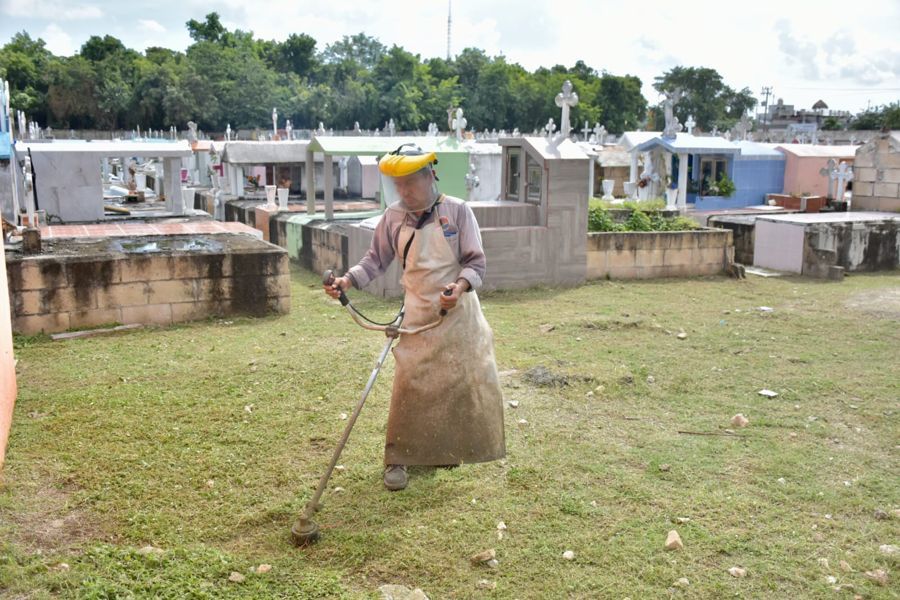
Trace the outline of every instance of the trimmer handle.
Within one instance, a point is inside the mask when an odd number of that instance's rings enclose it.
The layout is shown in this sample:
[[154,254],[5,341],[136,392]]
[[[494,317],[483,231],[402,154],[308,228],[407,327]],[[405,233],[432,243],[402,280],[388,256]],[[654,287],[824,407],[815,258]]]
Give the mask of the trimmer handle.
[[[444,296],[451,296],[453,291],[449,289],[445,289],[443,293]],[[447,315],[447,310],[442,308],[439,313],[440,316],[443,317]]]
[[[333,286],[336,278],[334,274],[333,270],[326,270],[323,275],[323,284],[327,286]],[[349,300],[346,295],[343,289],[339,289],[340,294],[339,296],[339,300],[342,305],[346,307],[349,303]]]

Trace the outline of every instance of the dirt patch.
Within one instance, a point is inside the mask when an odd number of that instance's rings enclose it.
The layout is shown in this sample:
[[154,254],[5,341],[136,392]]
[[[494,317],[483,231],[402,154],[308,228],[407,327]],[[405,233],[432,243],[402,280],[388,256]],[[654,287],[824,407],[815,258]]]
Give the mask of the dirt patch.
[[569,377],[565,375],[554,373],[543,366],[537,366],[525,372],[523,379],[530,384],[540,387],[563,387],[569,385]]
[[59,487],[42,483],[12,492],[22,499],[15,505],[22,507],[21,511],[0,510],[0,519],[11,525],[14,540],[30,551],[55,552],[78,546],[87,541],[114,541],[114,537],[98,518],[82,507],[75,506],[72,497],[75,488],[71,486]]
[[900,321],[900,287],[890,288],[875,290],[854,295],[845,301],[845,307],[849,309],[859,311],[880,318],[895,320]]

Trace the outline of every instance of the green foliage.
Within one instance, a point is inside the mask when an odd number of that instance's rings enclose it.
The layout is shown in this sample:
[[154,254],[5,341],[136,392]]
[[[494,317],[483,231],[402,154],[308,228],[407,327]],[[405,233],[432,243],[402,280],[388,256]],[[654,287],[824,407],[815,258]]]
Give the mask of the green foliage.
[[718,179],[717,186],[719,191],[719,195],[725,197],[730,197],[736,190],[733,180],[723,173]]
[[900,129],[900,100],[889,104],[876,107],[858,114],[854,119],[852,124],[855,129],[866,130],[877,130],[884,127],[888,129]]
[[614,221],[606,208],[601,205],[597,204],[589,207],[588,226],[588,231],[593,232],[602,232],[621,231],[621,226]]
[[[691,219],[681,216],[670,218],[664,217],[661,209],[665,208],[665,202],[654,200],[635,202],[627,202],[621,205],[610,206],[608,202],[596,199],[589,202],[588,217],[588,232],[625,232],[680,231],[696,229],[700,226]],[[631,211],[627,219],[621,223],[616,222],[610,211],[610,209]]]
[[628,231],[643,232],[653,231],[653,224],[648,214],[640,210],[634,210],[626,221],[625,226]]
[[[716,125],[721,131],[730,128],[746,113],[756,106],[757,101],[750,89],[744,88],[738,91],[725,84],[721,76],[715,69],[678,66],[655,78],[653,86],[659,92],[681,89],[686,94],[675,107],[675,115],[683,124],[691,114],[700,129],[710,131]],[[657,108],[656,128],[661,127],[662,121],[661,109]]]

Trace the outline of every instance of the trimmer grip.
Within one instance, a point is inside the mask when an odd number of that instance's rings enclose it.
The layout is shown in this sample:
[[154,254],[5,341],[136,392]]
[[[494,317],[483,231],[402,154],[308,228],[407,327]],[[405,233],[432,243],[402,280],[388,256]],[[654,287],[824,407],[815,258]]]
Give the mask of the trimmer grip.
[[[336,278],[335,277],[333,270],[326,270],[323,274],[323,284],[327,286],[333,286]],[[339,289],[339,300],[341,304],[345,307],[349,304],[349,300],[346,295],[343,289]]]
[[[447,315],[447,309],[442,308],[439,312],[439,316],[443,317]],[[445,289],[443,293],[444,296],[451,296],[452,294],[452,290],[450,289]]]

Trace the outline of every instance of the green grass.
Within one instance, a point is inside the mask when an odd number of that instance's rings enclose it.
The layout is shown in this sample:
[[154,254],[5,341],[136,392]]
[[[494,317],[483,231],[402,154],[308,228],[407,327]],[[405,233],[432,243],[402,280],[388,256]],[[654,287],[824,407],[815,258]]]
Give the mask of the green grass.
[[[378,598],[377,587],[388,582],[421,588],[432,598],[850,598],[889,598],[897,589],[899,559],[879,553],[879,545],[900,543],[900,518],[876,519],[872,513],[900,508],[898,449],[900,315],[898,274],[853,276],[840,283],[793,279],[706,279],[589,284],[576,289],[493,293],[483,297],[485,314],[493,327],[506,400],[519,400],[518,409],[506,408],[507,460],[451,470],[414,470],[407,491],[388,494],[380,483],[383,438],[393,365],[390,360],[369,399],[332,483],[345,491],[327,494],[317,518],[324,539],[309,550],[290,547],[288,530],[316,484],[343,426],[368,376],[384,338],[358,328],[321,290],[316,275],[296,272],[291,315],[277,318],[214,320],[177,327],[56,343],[42,337],[16,339],[20,389],[0,495],[0,595],[15,598],[228,598],[315,597]],[[524,372],[539,365],[571,380],[568,386],[541,389],[526,382]],[[499,569],[472,567],[469,555],[496,547]],[[361,307],[387,317],[397,305],[356,293]],[[752,422],[732,436],[677,433],[724,433],[739,411]],[[675,527],[683,537],[684,551],[664,551],[665,534]],[[878,568],[890,572],[891,584],[880,587],[863,574]],[[837,593],[825,579],[830,575],[854,589]],[[733,565],[749,570],[744,580],[727,575]],[[227,581],[232,570],[246,575],[244,584]],[[262,562],[274,566],[266,575],[250,572]],[[756,394],[763,387],[780,392],[773,400]],[[475,588],[481,578],[497,583],[490,591]],[[691,580],[687,589],[670,589],[681,576]],[[163,549],[163,554],[137,552],[147,544]],[[504,540],[497,540],[497,522],[508,525]],[[560,558],[565,549],[577,553],[574,562]],[[843,559],[855,570],[847,574],[838,568]]]

